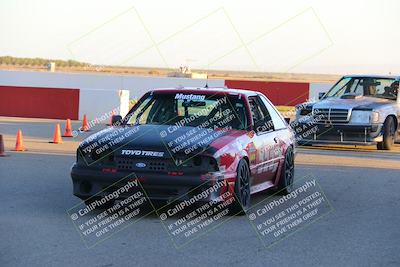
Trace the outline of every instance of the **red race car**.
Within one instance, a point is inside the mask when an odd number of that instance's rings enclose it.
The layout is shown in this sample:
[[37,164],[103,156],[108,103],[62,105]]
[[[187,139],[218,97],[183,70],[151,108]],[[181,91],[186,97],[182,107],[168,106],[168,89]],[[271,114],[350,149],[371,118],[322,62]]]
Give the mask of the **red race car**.
[[[186,198],[198,193],[205,188],[220,183],[220,187],[208,191],[207,201],[217,200],[226,192],[234,193],[238,200],[237,208],[241,210],[249,207],[251,194],[273,187],[287,194],[292,189],[294,172],[295,137],[291,128],[269,100],[263,94],[253,91],[222,88],[176,88],[153,90],[145,94],[130,111],[125,118],[113,116],[113,126],[103,130],[89,137],[80,144],[77,153],[77,159],[71,170],[74,194],[82,199],[99,197],[108,193],[103,191],[130,173],[135,174],[149,199],[170,201],[179,198]],[[123,192],[117,198],[125,198],[129,196]]]

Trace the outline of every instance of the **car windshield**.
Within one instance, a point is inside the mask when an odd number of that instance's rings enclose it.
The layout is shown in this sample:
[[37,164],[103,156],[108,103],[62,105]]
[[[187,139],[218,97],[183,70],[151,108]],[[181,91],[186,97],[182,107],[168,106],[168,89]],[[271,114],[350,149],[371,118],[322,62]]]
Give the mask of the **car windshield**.
[[386,78],[360,77],[344,77],[336,83],[334,87],[329,90],[323,98],[334,97],[341,97],[347,95],[355,95],[366,96],[396,100],[398,93],[399,82],[394,79]]
[[151,94],[147,94],[133,107],[124,120],[127,125],[140,125],[144,124],[163,125],[169,125],[190,126],[195,127],[200,126],[204,128],[223,128],[227,127],[240,130],[246,129],[246,111],[243,100],[237,96],[229,95],[212,95],[185,93],[173,93],[158,92]]

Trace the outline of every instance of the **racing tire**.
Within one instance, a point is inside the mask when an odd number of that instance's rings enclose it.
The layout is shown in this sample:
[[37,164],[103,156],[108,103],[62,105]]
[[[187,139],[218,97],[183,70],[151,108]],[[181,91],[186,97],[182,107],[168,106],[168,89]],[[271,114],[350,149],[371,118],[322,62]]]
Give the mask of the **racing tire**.
[[229,213],[232,215],[244,215],[246,211],[250,206],[250,170],[248,164],[246,160],[242,159],[239,163],[237,168],[237,172],[234,190],[235,190],[235,202],[233,203]]
[[290,146],[287,150],[285,155],[283,168],[281,172],[280,178],[278,183],[278,187],[277,189],[280,195],[286,195],[292,192],[293,188],[294,176],[294,157],[293,148]]
[[[111,200],[107,201],[104,205],[103,203],[101,206],[96,206],[95,209],[107,209],[113,207],[115,203],[115,200]],[[96,198],[91,198],[84,200],[84,203],[88,206],[90,205],[97,200],[101,199],[102,198],[98,198],[94,197]]]
[[383,142],[379,142],[377,145],[377,149],[380,150],[391,150],[393,147],[395,142],[396,136],[396,128],[395,123],[393,117],[389,116],[391,117],[387,117],[384,123],[383,128]]

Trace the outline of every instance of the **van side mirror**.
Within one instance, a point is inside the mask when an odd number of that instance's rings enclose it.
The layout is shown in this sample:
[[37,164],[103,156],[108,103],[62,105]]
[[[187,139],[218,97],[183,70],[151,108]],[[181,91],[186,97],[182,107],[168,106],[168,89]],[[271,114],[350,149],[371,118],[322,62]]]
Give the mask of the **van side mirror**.
[[121,124],[122,122],[122,116],[120,115],[113,115],[111,121],[113,126],[117,126]]
[[319,101],[320,100],[324,97],[326,93],[324,92],[320,92],[318,96]]

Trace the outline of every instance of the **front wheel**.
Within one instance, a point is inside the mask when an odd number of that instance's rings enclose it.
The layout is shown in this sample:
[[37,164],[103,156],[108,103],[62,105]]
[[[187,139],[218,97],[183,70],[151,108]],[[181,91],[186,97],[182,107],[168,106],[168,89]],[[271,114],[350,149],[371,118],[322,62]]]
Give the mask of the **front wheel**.
[[287,150],[285,156],[283,169],[282,169],[278,185],[278,189],[279,193],[285,195],[291,193],[293,189],[294,175],[294,157],[293,148],[290,146]]
[[230,213],[235,214],[244,215],[246,210],[250,207],[250,172],[249,167],[246,161],[242,159],[239,163],[237,169],[237,174],[235,184],[235,198],[236,200],[232,210]]
[[380,150],[390,150],[393,148],[395,140],[396,134],[396,129],[395,122],[393,118],[394,117],[387,117],[385,121],[383,127],[383,142],[379,142],[377,145],[377,149]]

